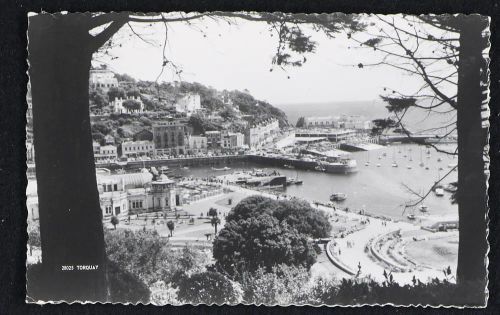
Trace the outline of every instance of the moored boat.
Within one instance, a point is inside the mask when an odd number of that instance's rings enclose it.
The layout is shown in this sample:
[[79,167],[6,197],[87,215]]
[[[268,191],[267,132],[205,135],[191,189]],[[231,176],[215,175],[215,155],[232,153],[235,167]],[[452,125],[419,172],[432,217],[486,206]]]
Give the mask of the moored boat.
[[424,213],[428,211],[428,206],[422,204],[422,205],[419,206],[419,211]]
[[341,159],[335,162],[325,162],[321,163],[321,167],[325,169],[323,170],[328,173],[343,174],[347,174],[357,172],[357,164],[356,160],[350,159]]
[[339,202],[343,201],[347,199],[347,195],[344,193],[333,193],[330,197],[330,201],[335,201]]
[[436,188],[435,191],[435,195],[440,197],[443,196],[444,196],[444,189],[442,188]]
[[232,169],[230,168],[226,166],[227,167],[219,168],[212,167],[212,170],[217,171],[226,171]]

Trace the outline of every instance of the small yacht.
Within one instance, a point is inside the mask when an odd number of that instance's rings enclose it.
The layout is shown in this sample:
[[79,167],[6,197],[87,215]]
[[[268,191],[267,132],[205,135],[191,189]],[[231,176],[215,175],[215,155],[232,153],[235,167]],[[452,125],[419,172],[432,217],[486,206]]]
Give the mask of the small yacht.
[[212,167],[212,170],[217,171],[226,171],[232,169],[226,166],[222,168],[218,168]]
[[407,165],[407,169],[412,169],[412,166],[411,165]]
[[365,166],[369,166],[370,164],[371,163],[367,162],[366,161]]
[[394,162],[390,165],[393,167],[398,167],[398,164],[395,162]]
[[425,169],[428,170],[429,170],[429,166],[425,166]]
[[424,167],[426,165],[422,162],[420,162],[419,165],[420,167]]
[[435,191],[435,195],[439,197],[445,196],[444,195],[444,189],[442,188],[436,188]]
[[443,161],[442,160],[442,158],[440,157],[436,160],[439,162]]
[[428,206],[427,206],[423,204],[419,206],[419,211],[424,213],[428,212]]
[[414,214],[410,214],[406,216],[408,217],[407,218],[410,220],[415,220],[416,218]]
[[380,167],[381,167],[381,163],[380,165],[379,163],[375,166]]

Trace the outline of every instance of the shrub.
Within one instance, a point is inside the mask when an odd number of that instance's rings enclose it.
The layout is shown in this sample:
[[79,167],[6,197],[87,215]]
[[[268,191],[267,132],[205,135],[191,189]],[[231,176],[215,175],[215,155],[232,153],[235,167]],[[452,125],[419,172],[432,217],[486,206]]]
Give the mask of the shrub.
[[304,288],[309,280],[310,274],[304,267],[298,267],[282,265],[273,266],[272,271],[268,272],[265,269],[261,268],[252,273],[245,273],[242,278],[241,285],[243,292],[243,299],[245,303],[254,304],[277,305],[300,304],[307,303],[307,292]]
[[217,262],[217,265],[231,275],[237,278],[244,272],[248,271],[251,272],[256,270],[261,267],[270,270],[274,265],[279,264],[302,266],[308,269],[316,261],[316,254],[309,239],[304,235],[299,233],[285,222],[280,222],[275,218],[267,214],[264,214],[257,217],[244,220],[226,222],[225,226],[215,238],[213,248],[213,256]]
[[218,272],[206,271],[205,272],[197,273],[183,279],[178,286],[178,299],[183,302],[187,303],[198,304],[202,303],[205,304],[232,304],[236,303],[238,299],[237,294],[230,280]]

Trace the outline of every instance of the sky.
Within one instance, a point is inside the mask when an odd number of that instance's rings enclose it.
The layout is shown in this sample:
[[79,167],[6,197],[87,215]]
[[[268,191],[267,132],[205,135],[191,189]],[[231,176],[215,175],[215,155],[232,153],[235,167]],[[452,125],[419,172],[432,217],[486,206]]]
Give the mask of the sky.
[[[361,69],[356,66],[360,62],[366,63],[379,61],[383,56],[371,49],[351,48],[360,46],[347,38],[346,33],[340,33],[332,40],[304,25],[304,30],[319,44],[315,53],[306,55],[307,61],[302,67],[290,68],[284,71],[276,67],[270,72],[272,58],[277,46],[277,37],[272,35],[266,23],[237,20],[237,26],[220,21],[205,21],[193,21],[191,25],[183,23],[168,23],[168,41],[165,52],[167,57],[184,70],[180,78],[184,81],[201,83],[220,90],[247,89],[256,98],[276,104],[364,101],[379,100],[384,87],[405,92],[415,91],[421,84],[421,79],[386,66],[368,67]],[[130,29],[126,24],[114,38],[115,46],[108,51],[112,57],[100,55],[94,57],[95,63],[105,62],[109,68],[118,73],[126,73],[138,79],[154,81],[160,73],[162,61],[162,48],[165,37],[165,26],[161,23],[146,24],[142,23],[132,24],[135,32],[139,34],[153,46],[132,34]],[[158,80],[169,82],[180,79],[172,70],[166,69]]]

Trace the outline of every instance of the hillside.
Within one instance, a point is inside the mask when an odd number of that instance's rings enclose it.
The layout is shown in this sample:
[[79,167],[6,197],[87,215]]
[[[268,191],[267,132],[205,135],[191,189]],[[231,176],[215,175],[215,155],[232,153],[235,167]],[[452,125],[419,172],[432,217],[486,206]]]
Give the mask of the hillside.
[[[272,118],[278,119],[281,127],[288,126],[288,121],[285,113],[281,110],[264,101],[256,99],[246,91],[220,91],[196,82],[178,82],[157,84],[154,82],[137,80],[126,74],[114,74],[121,86],[117,88],[111,88],[106,93],[99,89],[91,89],[89,93],[90,109],[96,114],[98,118],[93,119],[93,132],[94,140],[101,142],[107,134],[114,137],[116,142],[120,142],[124,138],[130,138],[134,133],[143,129],[150,129],[155,120],[160,120],[170,118],[185,119],[188,125],[192,128],[193,134],[201,134],[209,130],[230,130],[242,133],[247,126]],[[144,105],[145,113],[137,114],[115,114],[109,103],[117,97],[125,97],[128,96],[139,96]],[[181,98],[190,93],[200,95],[201,112],[188,117],[184,114],[176,112],[175,105]]]

